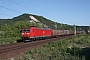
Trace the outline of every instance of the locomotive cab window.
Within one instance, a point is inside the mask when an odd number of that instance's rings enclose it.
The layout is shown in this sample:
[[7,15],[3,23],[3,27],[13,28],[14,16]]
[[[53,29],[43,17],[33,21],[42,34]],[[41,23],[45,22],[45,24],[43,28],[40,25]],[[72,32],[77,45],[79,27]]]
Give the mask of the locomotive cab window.
[[29,30],[28,28],[27,32],[31,31]]
[[27,29],[23,29],[22,32],[29,32],[31,30]]

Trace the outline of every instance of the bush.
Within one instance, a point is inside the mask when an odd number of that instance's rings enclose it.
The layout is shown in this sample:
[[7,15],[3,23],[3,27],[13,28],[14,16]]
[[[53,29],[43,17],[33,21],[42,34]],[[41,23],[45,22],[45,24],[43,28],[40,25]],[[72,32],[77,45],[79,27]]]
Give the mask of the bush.
[[[40,48],[33,50],[29,50],[25,55],[23,58],[28,58],[26,59],[30,58],[34,60],[85,60],[85,56],[83,55],[81,47],[84,46],[89,46],[90,42],[89,40],[90,38],[89,34],[88,36],[86,35],[76,35],[78,36],[74,36],[70,38],[63,39],[59,41],[55,42],[51,42],[47,44],[44,44],[42,48]],[[79,44],[76,43],[79,42]]]

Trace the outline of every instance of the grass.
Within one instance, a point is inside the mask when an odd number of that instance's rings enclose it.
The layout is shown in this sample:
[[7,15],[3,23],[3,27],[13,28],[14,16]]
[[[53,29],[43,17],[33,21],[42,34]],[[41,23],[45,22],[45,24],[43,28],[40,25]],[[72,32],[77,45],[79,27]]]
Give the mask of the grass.
[[43,47],[31,50],[27,51],[25,55],[20,58],[15,58],[15,60],[21,60],[19,59],[24,60],[85,60],[85,56],[82,54],[82,50],[81,47],[90,46],[90,35],[82,34],[84,35],[79,35],[71,37],[72,38],[67,38],[60,40],[56,42],[51,42],[47,44],[44,44]]
[[17,42],[18,39],[19,41],[20,37],[8,37],[10,38],[6,37],[8,38],[0,38],[0,45],[5,44],[12,44]]

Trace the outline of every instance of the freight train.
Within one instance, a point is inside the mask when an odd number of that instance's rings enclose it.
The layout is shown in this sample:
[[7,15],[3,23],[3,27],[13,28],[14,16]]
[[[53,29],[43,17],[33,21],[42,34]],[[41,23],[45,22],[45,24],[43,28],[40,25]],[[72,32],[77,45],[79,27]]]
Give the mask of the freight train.
[[[29,27],[31,28],[23,28],[22,30],[21,37],[24,42],[29,41],[37,40],[50,38],[55,37],[67,35],[73,35],[74,33],[74,31],[72,30],[59,30],[46,28],[38,28],[34,26]],[[77,31],[75,32],[78,34],[81,32]]]

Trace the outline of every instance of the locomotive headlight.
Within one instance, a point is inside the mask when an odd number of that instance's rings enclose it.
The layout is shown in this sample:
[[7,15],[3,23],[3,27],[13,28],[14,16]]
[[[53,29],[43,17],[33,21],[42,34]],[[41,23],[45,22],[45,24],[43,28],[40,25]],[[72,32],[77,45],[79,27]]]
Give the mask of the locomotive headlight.
[[29,33],[27,33],[27,37],[29,37]]
[[30,34],[28,33],[27,33],[28,35]]
[[24,34],[23,32],[22,34]]

